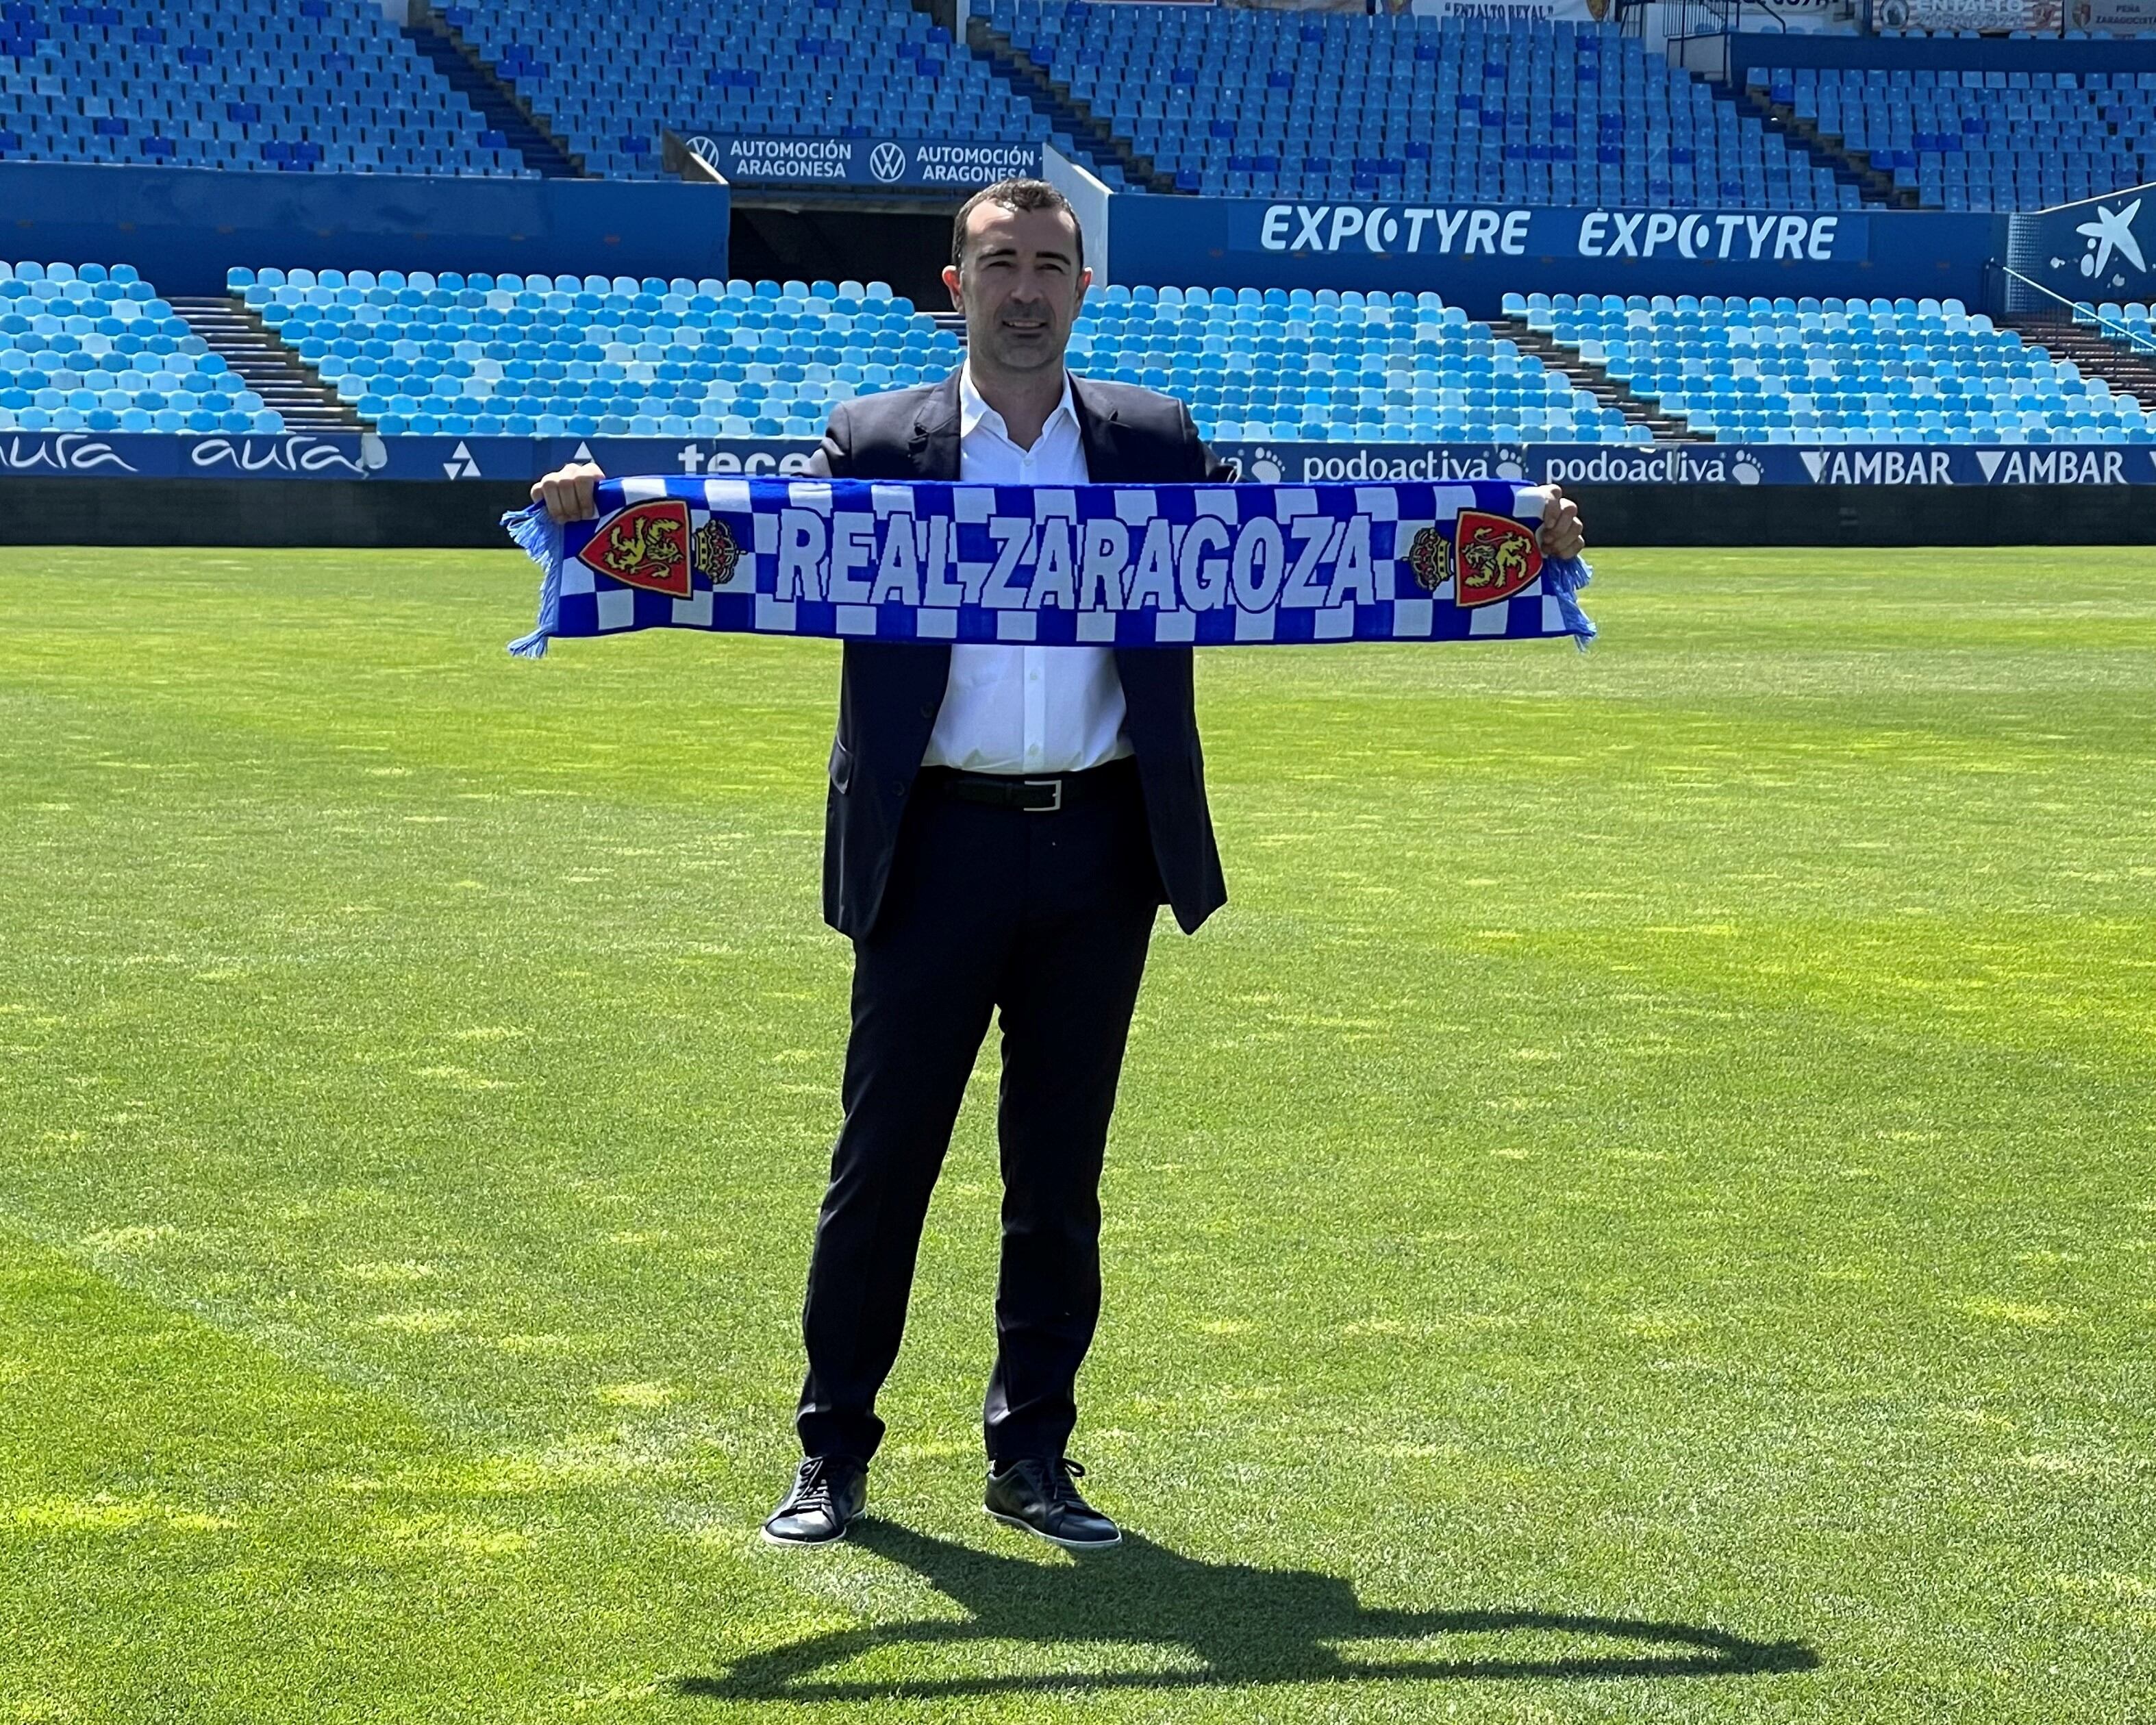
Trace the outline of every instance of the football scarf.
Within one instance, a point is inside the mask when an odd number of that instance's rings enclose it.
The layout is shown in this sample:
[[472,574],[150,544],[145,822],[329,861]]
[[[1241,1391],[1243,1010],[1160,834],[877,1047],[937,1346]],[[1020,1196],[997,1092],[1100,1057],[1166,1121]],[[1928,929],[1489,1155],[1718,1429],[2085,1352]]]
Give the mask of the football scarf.
[[549,640],[660,627],[882,641],[1146,646],[1572,637],[1583,648],[1596,632],[1573,597],[1590,574],[1582,560],[1545,558],[1537,543],[1540,497],[1509,482],[1030,487],[752,478],[645,477],[601,481],[596,520],[557,526],[537,504],[502,519],[543,571],[538,627],[509,648],[520,657],[542,657]]

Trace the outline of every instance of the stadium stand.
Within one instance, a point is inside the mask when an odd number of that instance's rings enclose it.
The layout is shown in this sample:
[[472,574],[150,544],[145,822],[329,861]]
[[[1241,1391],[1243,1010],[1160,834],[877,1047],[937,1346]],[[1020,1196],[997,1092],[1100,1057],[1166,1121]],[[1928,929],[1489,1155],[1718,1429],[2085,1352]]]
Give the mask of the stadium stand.
[[1213,437],[1305,440],[1537,440],[1578,442],[1647,440],[1650,435],[1491,330],[1430,293],[1413,294],[1116,287],[1091,298],[1072,334],[1070,364],[1090,375],[1168,390],[1188,401],[1201,432]]
[[1746,83],[1814,127],[1821,138],[1893,177],[1896,185],[1914,192],[1923,207],[1955,210],[2027,210],[2078,200],[2156,178],[2156,73],[1751,68]]
[[214,432],[270,434],[283,430],[284,422],[131,266],[0,262],[0,431]]
[[[1116,286],[1091,296],[1072,334],[1073,368],[1178,394],[1209,438],[1299,441],[1641,443],[1662,432],[1734,443],[2156,441],[2156,416],[2097,372],[2102,352],[2156,348],[2146,305],[2087,306],[2080,365],[2056,353],[2073,327],[2038,345],[1952,301],[1506,295],[1503,319],[1520,341],[1425,294]],[[675,281],[241,269],[230,272],[231,296],[309,387],[317,379],[347,418],[392,435],[812,438],[836,401],[940,378],[963,359],[961,337],[878,282]],[[289,424],[224,355],[128,265],[0,264],[0,430],[278,434]]]
[[[963,358],[960,339],[880,284],[548,279],[235,270],[232,290],[357,412],[388,434],[806,437],[817,435],[833,402],[942,378]],[[1187,399],[1206,435],[1334,440],[1383,438],[1640,441],[1649,434],[1435,296],[1116,287],[1091,299],[1072,335],[1072,365],[1092,376],[1171,389]]]
[[2139,355],[2156,354],[2156,317],[2147,303],[2106,301],[2097,304],[2079,301],[2072,306],[2072,320],[2117,346]]
[[1813,444],[1883,441],[2022,443],[2099,439],[2156,442],[2156,422],[2133,397],[2113,393],[2109,384],[1951,300],[1779,299],[1507,295],[1505,310],[1698,430],[1721,440]]
[[988,23],[1186,193],[1314,199],[1474,200],[1625,207],[1660,204],[1799,210],[1861,207],[1861,193],[1699,80],[1609,26],[1355,17],[1199,7],[994,0]]
[[2082,301],[2065,310],[2047,306],[2041,311],[2025,312],[2010,321],[2057,358],[2072,359],[2084,372],[2103,375],[2116,390],[2156,407],[2156,327],[2153,327],[2148,306],[2140,303],[2102,302],[2100,306]]
[[355,410],[387,435],[808,437],[819,434],[833,402],[946,375],[963,357],[959,341],[881,283],[704,281],[356,271],[232,270],[229,287]]
[[[597,175],[660,177],[662,132],[725,129],[752,135],[886,136],[1015,143],[1049,136],[1049,125],[984,64],[919,11],[877,0],[600,0],[569,8],[530,0],[488,0],[447,7],[439,15]],[[1077,143],[1063,135],[1058,147],[1084,159]],[[1115,185],[1122,169],[1109,162],[1098,170]]]
[[2076,316],[2089,320],[2099,319],[2118,327],[2114,338],[2139,352],[2156,349],[2156,321],[2153,321],[2149,306],[2141,302],[2123,303],[2107,301],[2097,304],[2081,301],[2073,307]]
[[[2156,423],[2136,399],[1954,301],[1507,295],[1507,317],[1552,340],[1576,376],[1431,295],[1117,286],[1092,296],[1073,332],[1074,369],[1176,393],[1209,438],[1303,441],[1641,443],[1650,429],[1581,385],[1606,378],[1678,432],[1729,442],[2046,442],[2100,437],[2156,442]],[[700,281],[235,270],[231,289],[354,412],[388,435],[813,437],[835,401],[940,378],[963,360],[961,339],[880,283]]]
[[148,0],[93,4],[9,0],[0,7],[0,156],[69,162],[157,163],[291,171],[334,170],[523,176],[531,170],[368,0],[199,0],[182,8]]

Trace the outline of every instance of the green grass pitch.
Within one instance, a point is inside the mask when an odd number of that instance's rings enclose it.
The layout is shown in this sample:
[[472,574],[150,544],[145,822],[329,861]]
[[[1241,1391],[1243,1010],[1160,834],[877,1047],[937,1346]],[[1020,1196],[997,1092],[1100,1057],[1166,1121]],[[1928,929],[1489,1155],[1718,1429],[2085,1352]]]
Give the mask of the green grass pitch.
[[5,551],[0,574],[0,1722],[1072,1721],[1987,1721],[2133,1725],[2156,1710],[2156,566],[2141,552],[1600,554],[1599,645],[1209,652],[1199,673],[1211,782],[1234,902],[1194,941],[1162,919],[1109,1157],[1106,1309],[1075,1452],[1132,1541],[1080,1562],[988,1522],[979,1510],[978,1398],[988,1357],[996,1193],[986,1057],[938,1195],[865,1525],[844,1549],[771,1552],[755,1528],[788,1475],[804,1258],[834,1120],[849,954],[815,914],[835,648],[680,635],[564,645],[536,667],[501,651],[530,623],[534,582],[517,556]]

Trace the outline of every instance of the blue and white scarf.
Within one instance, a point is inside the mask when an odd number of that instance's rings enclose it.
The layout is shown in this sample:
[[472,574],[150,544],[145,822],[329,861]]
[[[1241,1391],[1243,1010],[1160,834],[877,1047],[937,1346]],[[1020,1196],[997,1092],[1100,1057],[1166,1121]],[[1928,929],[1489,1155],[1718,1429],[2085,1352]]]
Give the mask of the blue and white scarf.
[[597,520],[557,526],[538,505],[504,517],[504,524],[544,571],[538,627],[509,651],[537,658],[551,639],[657,627],[871,640],[1151,646],[1571,637],[1583,647],[1596,633],[1573,597],[1590,574],[1581,560],[1545,558],[1537,541],[1540,497],[1508,482],[1026,487],[855,481],[642,476],[599,482]]

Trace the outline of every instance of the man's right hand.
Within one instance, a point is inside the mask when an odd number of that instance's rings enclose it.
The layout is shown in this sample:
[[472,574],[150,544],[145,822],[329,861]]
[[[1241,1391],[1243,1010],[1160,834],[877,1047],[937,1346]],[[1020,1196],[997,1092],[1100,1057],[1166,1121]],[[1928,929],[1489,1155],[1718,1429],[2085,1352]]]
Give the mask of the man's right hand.
[[551,519],[557,523],[596,518],[595,486],[604,475],[597,463],[572,463],[547,475],[531,487],[531,500],[544,505]]

